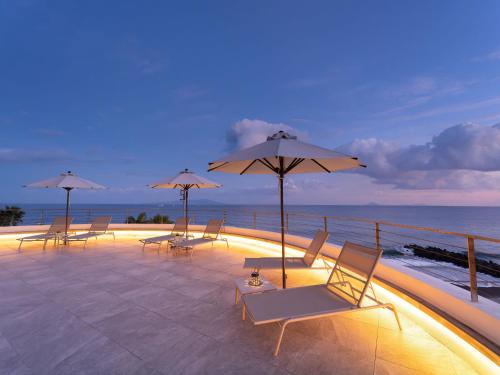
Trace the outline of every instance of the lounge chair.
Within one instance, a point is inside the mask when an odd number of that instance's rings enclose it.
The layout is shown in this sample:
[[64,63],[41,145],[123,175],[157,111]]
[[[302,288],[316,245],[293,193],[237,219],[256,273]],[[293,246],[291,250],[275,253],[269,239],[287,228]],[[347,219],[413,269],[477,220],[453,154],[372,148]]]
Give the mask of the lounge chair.
[[216,241],[225,241],[227,247],[229,247],[227,238],[220,237],[221,230],[224,220],[213,219],[208,221],[203,234],[201,238],[185,239],[176,239],[170,240],[170,245],[172,248],[179,249],[192,250],[194,246],[211,242],[213,248],[213,243]]
[[[328,317],[339,314],[361,311],[377,308],[387,308],[392,310],[400,330],[402,328],[395,307],[391,304],[377,301],[375,296],[369,296],[367,293],[373,273],[382,253],[382,249],[373,249],[352,243],[346,241],[326,284],[277,290],[254,294],[249,294],[242,297],[244,305],[243,320],[247,314],[255,325],[278,323],[281,327],[277,343],[275,348],[274,355],[278,355],[284,332],[288,324],[300,321]],[[363,304],[365,297],[371,299],[374,304],[370,305]]]
[[158,244],[158,253],[160,250],[163,242],[168,242],[178,237],[182,236],[186,234],[187,226],[189,223],[190,219],[182,217],[183,218],[178,218],[175,222],[174,226],[170,234],[142,239],[139,241],[143,243],[142,251],[144,251],[145,246],[149,244]]
[[[323,259],[324,267],[312,267],[315,261],[318,257],[321,249],[328,238],[329,233],[324,231],[318,230],[306,251],[303,257],[285,257],[285,267],[289,269],[329,269],[331,268]],[[282,269],[282,257],[262,257],[260,258],[246,258],[244,263],[243,268],[252,268],[257,270],[264,269]]]
[[95,218],[90,227],[88,232],[86,233],[77,234],[72,236],[68,236],[67,241],[84,241],[84,249],[86,246],[87,240],[91,238],[96,238],[103,235],[112,235],[115,240],[115,236],[114,232],[108,231],[108,228],[111,221],[111,216],[101,216]]
[[[18,249],[19,252],[24,241],[44,241],[43,249],[45,250],[47,242],[50,240],[54,240],[54,246],[58,240],[63,237],[65,232],[66,222],[66,216],[59,216],[54,218],[52,223],[46,233],[34,235],[29,236],[17,239],[20,243]],[[72,221],[72,217],[68,217],[68,228]]]

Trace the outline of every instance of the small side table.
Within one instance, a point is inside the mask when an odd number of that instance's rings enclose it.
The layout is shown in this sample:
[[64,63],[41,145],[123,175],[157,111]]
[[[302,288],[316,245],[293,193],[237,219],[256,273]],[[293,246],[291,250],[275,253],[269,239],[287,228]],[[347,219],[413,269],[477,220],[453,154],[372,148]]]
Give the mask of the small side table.
[[[239,301],[240,297],[245,295],[250,294],[260,293],[268,291],[277,290],[276,286],[261,276],[260,278],[263,283],[259,286],[250,286],[248,283],[248,277],[243,278],[239,278],[235,280],[235,305],[237,305]],[[242,320],[245,320],[246,316],[246,309],[243,304],[242,315]]]

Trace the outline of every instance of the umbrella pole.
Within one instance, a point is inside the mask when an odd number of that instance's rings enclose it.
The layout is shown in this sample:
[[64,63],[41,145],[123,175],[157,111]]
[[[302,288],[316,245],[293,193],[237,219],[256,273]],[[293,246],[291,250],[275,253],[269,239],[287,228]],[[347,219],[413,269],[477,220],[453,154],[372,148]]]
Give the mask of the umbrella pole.
[[286,281],[285,258],[285,238],[284,215],[284,194],[283,190],[284,180],[284,175],[281,169],[280,171],[279,178],[280,201],[280,209],[281,229],[281,233],[282,255],[282,285],[283,289],[286,289]]
[[66,202],[65,221],[65,230],[64,245],[67,245],[68,229],[69,210],[70,198],[70,194],[71,188],[64,188],[66,191]]
[[184,195],[185,201],[184,200],[185,207],[184,214],[186,225],[186,240],[188,237],[188,196],[189,188],[185,187],[187,188],[184,188],[185,196]]

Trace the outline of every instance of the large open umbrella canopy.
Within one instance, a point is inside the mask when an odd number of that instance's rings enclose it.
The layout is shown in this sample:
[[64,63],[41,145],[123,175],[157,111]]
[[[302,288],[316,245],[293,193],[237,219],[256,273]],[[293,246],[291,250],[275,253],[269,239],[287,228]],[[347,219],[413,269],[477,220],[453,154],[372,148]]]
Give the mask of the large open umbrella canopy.
[[328,173],[360,167],[364,167],[357,158],[299,141],[296,137],[280,130],[279,132],[267,138],[267,141],[245,149],[238,151],[219,160],[209,163],[209,171],[243,174],[274,174],[278,176],[279,183],[281,226],[282,260],[282,286],[286,289],[285,252],[284,202],[283,191],[283,182],[285,175],[291,174],[324,172]]
[[[147,185],[152,188],[161,188],[180,189],[182,195],[184,212],[184,216],[186,220],[186,225],[187,227],[188,207],[188,200],[189,190],[193,188],[203,189],[208,188],[217,188],[222,185],[197,175],[193,172],[186,169],[175,176]],[[188,231],[186,227],[186,237],[188,233]]]
[[105,189],[106,187],[93,182],[82,178],[68,171],[67,173],[61,173],[59,176],[45,180],[25,185],[25,187],[46,188],[61,188],[66,190],[66,208],[65,215],[66,219],[65,232],[65,236],[64,243],[67,244],[68,220],[69,215],[70,197],[70,191],[74,189]]

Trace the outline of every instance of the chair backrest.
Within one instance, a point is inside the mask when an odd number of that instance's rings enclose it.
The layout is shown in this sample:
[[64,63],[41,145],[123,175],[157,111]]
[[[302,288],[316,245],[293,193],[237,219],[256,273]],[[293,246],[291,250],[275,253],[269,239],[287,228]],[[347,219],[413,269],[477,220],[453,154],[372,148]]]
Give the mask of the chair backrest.
[[382,254],[382,249],[375,249],[367,247],[350,242],[345,242],[327,283],[329,290],[339,295],[348,301],[359,307],[367,291],[376,266]]
[[112,216],[100,216],[95,218],[91,224],[89,231],[90,232],[105,232],[107,231],[112,218],[110,217]]
[[204,231],[203,237],[206,238],[210,238],[217,239],[220,233],[224,220],[222,219],[213,219],[209,220]]
[[[66,217],[64,216],[56,216],[58,217],[54,217],[53,221],[48,230],[48,233],[60,233],[65,232],[66,222]],[[70,216],[68,216],[68,228],[71,223],[73,218]]]
[[305,264],[311,267],[318,256],[321,249],[328,238],[330,233],[320,230],[318,230],[306,251],[303,259]]
[[171,233],[174,234],[183,234],[185,233],[187,229],[187,225],[188,225],[190,220],[191,219],[182,217],[176,219],[174,226]]

